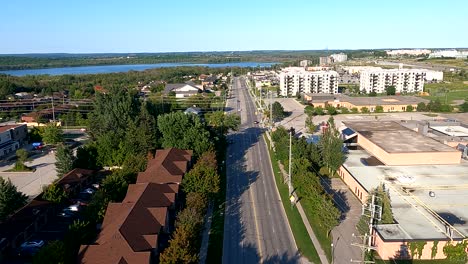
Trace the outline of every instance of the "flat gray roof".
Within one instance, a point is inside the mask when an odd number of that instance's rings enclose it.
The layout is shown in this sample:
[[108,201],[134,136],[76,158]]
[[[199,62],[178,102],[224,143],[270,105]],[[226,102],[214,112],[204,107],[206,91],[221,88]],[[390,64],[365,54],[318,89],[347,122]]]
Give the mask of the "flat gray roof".
[[[468,236],[468,162],[464,161],[460,164],[454,165],[431,165],[409,166],[367,166],[365,161],[373,158],[366,150],[350,150],[346,161],[343,166],[368,192],[383,182],[389,191],[393,214],[396,224],[378,226],[377,230],[384,240],[388,241],[417,240],[448,240],[445,221],[454,227],[458,231],[452,231],[452,238],[460,239]],[[429,191],[434,191],[435,197],[429,197]]]
[[404,153],[427,152],[452,152],[458,151],[432,138],[424,136],[393,121],[360,121],[356,122],[342,122],[346,127],[350,128],[363,136],[388,153]]

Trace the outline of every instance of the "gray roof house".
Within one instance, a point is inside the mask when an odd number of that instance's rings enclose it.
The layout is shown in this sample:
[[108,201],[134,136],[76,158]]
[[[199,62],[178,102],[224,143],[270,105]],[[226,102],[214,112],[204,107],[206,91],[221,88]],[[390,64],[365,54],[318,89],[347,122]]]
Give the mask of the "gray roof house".
[[192,84],[188,83],[177,83],[173,84],[166,84],[164,92],[165,94],[169,94],[171,92],[175,92],[176,96],[176,98],[180,98],[189,97],[198,93],[201,92],[201,89]]

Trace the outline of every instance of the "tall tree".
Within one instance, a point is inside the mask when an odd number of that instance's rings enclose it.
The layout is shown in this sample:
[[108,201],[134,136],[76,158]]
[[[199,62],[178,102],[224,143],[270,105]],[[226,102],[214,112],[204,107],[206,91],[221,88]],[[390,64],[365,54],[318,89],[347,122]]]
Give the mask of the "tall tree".
[[343,148],[343,141],[339,138],[340,132],[335,128],[334,120],[331,116],[328,122],[328,128],[324,132],[319,142],[319,146],[322,154],[322,164],[328,168],[330,173],[334,172],[343,164],[344,160],[344,155],[342,150]]
[[236,114],[226,114],[222,111],[216,111],[205,115],[206,119],[209,125],[212,127],[221,134],[226,134],[230,130],[234,130],[234,131],[238,130],[241,120],[240,121],[240,116]]
[[64,242],[59,240],[55,240],[48,243],[47,245],[40,249],[38,253],[34,256],[33,260],[33,264],[38,264],[47,263],[56,264],[65,263],[65,246]]
[[93,170],[98,168],[97,161],[98,154],[97,151],[95,144],[89,144],[80,147],[77,149],[75,162],[74,167],[78,168],[89,169]]
[[198,257],[197,250],[193,241],[193,236],[187,228],[181,226],[177,227],[172,239],[169,242],[169,247],[164,250],[160,255],[160,264],[174,264],[185,263],[189,264],[194,263],[198,263]]
[[220,178],[217,172],[216,167],[216,157],[214,151],[208,151],[201,155],[198,161],[192,169],[185,176],[183,180],[183,187],[185,192],[193,192],[200,193],[206,196],[212,196],[219,192],[220,185]]
[[57,173],[59,177],[64,175],[73,169],[75,157],[73,155],[72,151],[69,147],[62,145],[61,145],[57,147],[56,156],[56,161],[55,165],[56,167]]
[[187,115],[182,112],[174,112],[158,116],[157,124],[162,136],[162,147],[167,148],[172,147],[184,149],[190,149],[194,151],[195,157],[210,149],[214,146],[213,142],[210,137],[210,134],[205,125],[201,121],[199,117],[194,115]]
[[28,152],[24,149],[18,149],[16,152],[17,160],[15,164],[15,170],[26,170],[27,168],[25,164],[25,163],[28,159]]
[[43,128],[42,140],[47,144],[51,144],[54,145],[59,143],[63,141],[63,133],[61,127],[58,126],[52,123],[50,124],[49,124]]
[[6,180],[0,177],[0,220],[2,220],[9,215],[14,212],[21,207],[25,205],[27,200],[27,196],[17,190],[16,186],[13,185],[10,180]]
[[395,86],[386,86],[385,89],[387,95],[394,95],[396,94],[396,90]]
[[65,192],[62,187],[54,183],[52,183],[44,189],[43,194],[43,199],[55,203],[64,203],[68,198],[67,194]]
[[283,107],[279,102],[275,101],[272,105],[272,110],[273,120],[277,121],[283,119],[285,116],[285,112]]

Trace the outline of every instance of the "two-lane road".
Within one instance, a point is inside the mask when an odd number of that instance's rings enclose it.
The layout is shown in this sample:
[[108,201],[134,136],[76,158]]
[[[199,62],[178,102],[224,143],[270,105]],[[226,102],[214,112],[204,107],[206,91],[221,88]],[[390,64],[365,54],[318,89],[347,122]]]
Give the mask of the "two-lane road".
[[234,78],[232,92],[227,107],[233,112],[238,112],[241,116],[241,125],[240,130],[229,135],[228,139],[233,142],[228,148],[227,171],[227,185],[223,253],[223,263],[301,263],[301,258],[297,251],[297,247],[293,238],[274,180],[266,144],[262,136],[262,129],[253,121],[257,121],[256,108],[247,90],[245,82],[242,78]]

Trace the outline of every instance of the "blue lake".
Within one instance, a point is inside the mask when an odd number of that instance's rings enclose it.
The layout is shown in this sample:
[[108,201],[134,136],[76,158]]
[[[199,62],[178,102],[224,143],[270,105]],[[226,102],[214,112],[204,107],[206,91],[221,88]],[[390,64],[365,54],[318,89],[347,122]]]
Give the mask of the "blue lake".
[[67,67],[57,68],[32,69],[18,70],[0,71],[2,73],[15,76],[36,75],[53,75],[76,74],[91,74],[110,73],[134,71],[143,71],[148,69],[184,66],[200,66],[213,68],[230,67],[268,67],[278,63],[270,62],[233,62],[231,63],[169,63],[147,64],[112,65],[92,66]]

